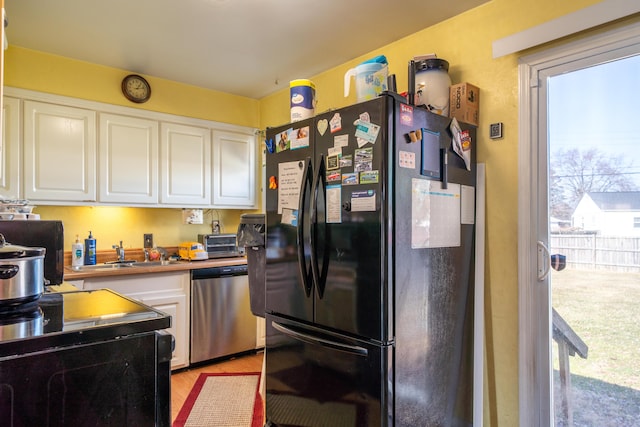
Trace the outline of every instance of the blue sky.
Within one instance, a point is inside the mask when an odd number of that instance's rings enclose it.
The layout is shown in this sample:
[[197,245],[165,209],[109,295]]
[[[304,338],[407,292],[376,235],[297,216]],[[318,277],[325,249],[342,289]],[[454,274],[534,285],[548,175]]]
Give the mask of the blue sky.
[[625,170],[640,188],[640,55],[553,77],[549,83],[549,134],[552,154],[558,148],[583,148],[595,147],[612,156],[622,155],[625,159],[633,161],[633,167]]

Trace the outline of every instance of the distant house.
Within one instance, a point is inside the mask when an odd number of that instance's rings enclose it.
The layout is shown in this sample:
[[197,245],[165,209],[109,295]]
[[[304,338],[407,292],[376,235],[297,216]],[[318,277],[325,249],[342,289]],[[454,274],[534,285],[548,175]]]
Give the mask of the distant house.
[[594,192],[584,194],[572,214],[572,226],[577,229],[593,232],[597,232],[602,235],[611,236],[640,237],[640,191],[634,192]]

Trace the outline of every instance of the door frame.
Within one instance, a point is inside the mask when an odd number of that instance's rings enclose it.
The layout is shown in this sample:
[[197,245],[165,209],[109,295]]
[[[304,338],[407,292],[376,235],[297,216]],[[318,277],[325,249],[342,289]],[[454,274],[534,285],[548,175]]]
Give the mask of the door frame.
[[553,417],[551,329],[551,309],[548,272],[549,266],[549,255],[547,250],[549,243],[548,216],[548,147],[546,110],[547,98],[547,78],[565,71],[605,62],[640,53],[640,27],[637,23],[594,35],[541,52],[520,58],[518,67],[519,87],[519,135],[518,234],[519,340],[519,426],[553,426]]

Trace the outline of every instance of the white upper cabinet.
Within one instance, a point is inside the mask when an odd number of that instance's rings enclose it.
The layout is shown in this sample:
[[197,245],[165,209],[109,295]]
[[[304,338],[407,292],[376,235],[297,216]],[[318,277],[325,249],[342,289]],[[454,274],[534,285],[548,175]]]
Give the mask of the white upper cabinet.
[[6,198],[27,199],[41,205],[109,205],[151,207],[252,209],[256,207],[257,181],[257,143],[254,128],[142,110],[15,88],[5,88],[2,140],[0,147],[0,195]]
[[24,101],[24,195],[25,199],[64,202],[73,201],[84,202],[96,200],[96,112],[91,110],[32,101]]
[[157,121],[133,117],[103,113],[99,114],[99,178],[98,201],[111,203],[152,204],[158,204],[158,153],[159,149],[158,126]]
[[21,198],[20,187],[21,160],[20,149],[21,134],[20,123],[20,100],[8,97],[3,97],[3,103],[2,118],[3,122],[2,129],[2,139],[0,149],[0,195],[8,199]]
[[249,208],[255,206],[256,168],[256,139],[254,135],[220,130],[213,130],[213,203],[214,207],[232,207]]
[[160,203],[165,204],[171,204],[187,206],[211,206],[211,131],[207,128],[171,123],[161,123],[161,184]]

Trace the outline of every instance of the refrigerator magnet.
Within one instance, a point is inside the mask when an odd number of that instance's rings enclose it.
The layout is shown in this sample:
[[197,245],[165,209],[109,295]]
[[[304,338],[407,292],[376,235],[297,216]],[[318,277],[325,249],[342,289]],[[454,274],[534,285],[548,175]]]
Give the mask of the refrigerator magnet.
[[326,169],[329,170],[334,170],[339,168],[339,156],[337,155],[331,155],[326,157]]
[[380,126],[369,122],[359,121],[356,127],[355,136],[358,138],[370,143],[374,144],[376,140],[380,130]]
[[358,172],[364,171],[368,171],[372,170],[373,150],[370,146],[366,148],[358,149],[355,150],[355,165],[354,170]]
[[344,155],[340,156],[339,161],[339,165],[341,168],[348,167],[352,167],[353,163],[353,158],[351,154],[347,155]]
[[317,122],[317,127],[318,131],[322,137],[324,135],[328,127],[328,123],[327,119],[322,119]]
[[373,184],[378,183],[379,171],[377,170],[374,170],[370,171],[366,171],[360,172],[360,175],[359,180],[360,184]]
[[278,136],[278,142],[276,148],[276,152],[280,152],[284,151],[289,150],[291,145],[290,136],[292,129],[291,129],[281,132]]
[[328,183],[331,182],[336,182],[340,183],[342,179],[342,176],[340,171],[334,171],[336,172],[327,173],[326,176],[326,180]]
[[334,138],[334,147],[347,147],[349,142],[349,135],[347,134],[344,134],[340,135],[336,135]]
[[331,156],[338,155],[338,156],[342,154],[342,147],[338,146],[333,146],[335,147],[332,147],[327,150],[327,156]]
[[267,140],[265,140],[265,144],[268,152],[272,154],[273,153],[275,152],[275,144],[273,139],[271,138]]
[[364,191],[355,191],[351,193],[351,211],[355,212],[376,211],[376,197],[375,190],[366,190]]
[[291,144],[290,145],[292,150],[302,148],[309,147],[309,126],[305,126],[298,129],[292,132]]
[[415,169],[416,167],[415,157],[415,153],[406,151],[399,150],[399,166],[403,168]]
[[408,126],[412,126],[413,124],[413,109],[414,108],[409,105],[404,104],[400,104],[400,120],[401,124]]
[[342,128],[342,124],[341,126],[342,120],[341,116],[339,113],[335,113],[333,117],[331,119],[329,123],[330,127],[330,132],[333,133],[340,131]]
[[355,185],[359,184],[359,175],[356,171],[356,173],[350,173],[342,174],[342,185]]
[[282,213],[281,223],[290,225],[295,226],[297,226],[298,220],[298,211],[296,210],[288,209],[284,209],[283,208]]
[[338,184],[339,185],[327,185],[326,192],[326,223],[342,223],[342,201],[341,203],[342,186]]
[[269,189],[274,190],[278,188],[277,182],[277,178],[274,176],[270,176],[269,181]]

